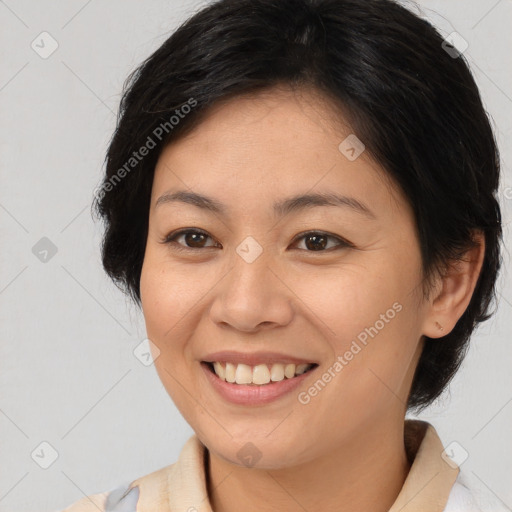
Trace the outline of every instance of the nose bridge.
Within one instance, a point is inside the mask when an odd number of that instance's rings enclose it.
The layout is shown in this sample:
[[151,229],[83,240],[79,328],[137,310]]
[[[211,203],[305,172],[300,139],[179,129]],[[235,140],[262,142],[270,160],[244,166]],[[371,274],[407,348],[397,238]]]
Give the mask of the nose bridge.
[[241,307],[244,303],[248,304],[252,302],[257,309],[262,301],[268,301],[269,297],[276,294],[275,285],[276,284],[272,278],[271,268],[272,264],[270,250],[264,250],[263,246],[252,236],[246,236],[235,249],[235,253],[232,258],[232,270],[231,274],[228,278],[229,285],[226,291],[228,296],[235,300]]
[[292,314],[291,299],[287,289],[277,277],[271,251],[267,250],[252,236],[246,236],[236,248],[230,263],[231,269],[226,276],[212,307],[211,313],[213,321],[228,324],[239,330],[254,330],[261,324],[286,324],[291,320]]

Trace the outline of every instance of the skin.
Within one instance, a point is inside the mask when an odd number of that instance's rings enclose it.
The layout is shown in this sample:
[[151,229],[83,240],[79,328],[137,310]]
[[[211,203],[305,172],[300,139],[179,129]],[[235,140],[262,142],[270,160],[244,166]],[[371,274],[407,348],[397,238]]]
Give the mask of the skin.
[[[254,511],[338,510],[341,502],[345,511],[387,511],[396,499],[409,470],[402,436],[407,398],[425,336],[440,337],[449,332],[468,305],[483,260],[483,243],[438,281],[428,300],[422,294],[421,258],[414,218],[406,199],[367,152],[350,162],[337,147],[352,132],[330,103],[312,90],[291,91],[284,86],[217,104],[193,132],[165,148],[157,163],[152,192],[148,237],[141,278],[141,298],[148,336],[159,350],[154,364],[169,395],[209,451],[207,479],[209,498],[215,512]],[[208,382],[200,365],[206,354],[222,349],[244,352],[277,351],[320,364],[297,390],[269,404],[258,406],[234,405],[221,398]],[[308,389],[367,326],[371,326],[397,302],[402,308],[306,406],[298,402],[297,394]],[[357,199],[372,210],[373,218],[345,206],[313,207],[275,218],[271,204],[293,195],[314,192],[333,192]],[[226,217],[182,202],[156,203],[160,197],[180,189],[207,195],[226,205]],[[208,236],[188,251],[185,235],[165,244],[166,236],[182,228],[205,230]],[[252,235],[264,252],[250,264],[235,251],[246,237]],[[236,454],[248,442],[254,443],[262,456],[253,468],[245,467]],[[294,239],[303,232],[327,232],[332,236],[326,249],[313,250],[307,238]],[[335,237],[351,242],[343,246]]]

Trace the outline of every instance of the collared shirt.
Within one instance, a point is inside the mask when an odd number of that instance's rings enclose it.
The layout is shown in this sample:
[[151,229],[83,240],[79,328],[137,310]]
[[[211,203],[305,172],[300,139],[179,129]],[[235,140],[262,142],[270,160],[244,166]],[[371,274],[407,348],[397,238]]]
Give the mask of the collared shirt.
[[[83,498],[61,512],[148,512],[213,512],[208,497],[205,472],[206,448],[194,434],[185,444],[177,462],[112,490]],[[446,452],[434,427],[427,422],[416,420],[405,420],[404,437],[406,451],[411,467],[401,490],[389,512],[480,512],[467,489],[458,480],[459,468]]]

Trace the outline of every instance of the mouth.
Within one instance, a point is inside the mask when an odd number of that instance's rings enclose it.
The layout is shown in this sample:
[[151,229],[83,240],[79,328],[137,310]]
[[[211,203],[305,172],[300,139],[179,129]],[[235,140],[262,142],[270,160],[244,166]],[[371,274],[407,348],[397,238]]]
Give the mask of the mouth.
[[270,385],[284,381],[289,381],[305,374],[315,369],[319,365],[315,363],[303,363],[299,364],[291,363],[265,363],[252,366],[244,363],[240,363],[221,361],[202,361],[202,364],[219,379],[225,382],[242,386],[257,387]]

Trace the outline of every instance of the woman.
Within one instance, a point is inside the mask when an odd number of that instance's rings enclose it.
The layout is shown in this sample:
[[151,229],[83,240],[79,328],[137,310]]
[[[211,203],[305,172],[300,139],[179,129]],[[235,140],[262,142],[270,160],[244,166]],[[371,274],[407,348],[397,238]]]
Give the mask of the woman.
[[195,433],[185,446],[177,462],[116,489],[82,499],[65,510],[210,511],[266,510],[431,511],[477,510],[469,491],[460,481],[456,454],[444,448],[432,424],[405,419],[406,412],[426,407],[443,391],[460,365],[474,326],[488,318],[500,261],[500,210],[495,197],[499,180],[499,161],[495,140],[474,81],[460,52],[427,22],[389,0],[219,0],[195,14],[131,75],[122,100],[118,125],[107,152],[105,179],[97,194],[97,208],[106,224],[102,259],[107,273],[142,306],[155,365],[165,388]]

